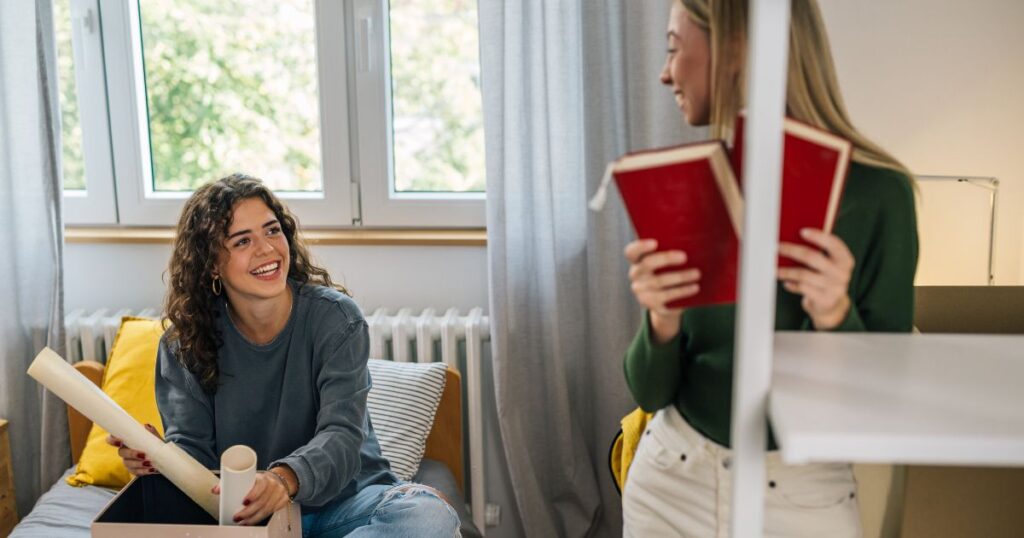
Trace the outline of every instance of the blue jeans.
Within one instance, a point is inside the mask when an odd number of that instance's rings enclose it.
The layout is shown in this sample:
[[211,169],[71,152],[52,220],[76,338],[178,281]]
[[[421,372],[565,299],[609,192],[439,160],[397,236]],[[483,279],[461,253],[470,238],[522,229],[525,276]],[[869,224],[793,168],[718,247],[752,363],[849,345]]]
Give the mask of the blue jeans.
[[367,486],[352,497],[333,502],[314,513],[308,513],[302,516],[302,538],[330,538],[346,536],[363,538],[380,537],[437,537],[450,538],[459,536],[460,521],[455,511],[430,488],[416,483],[402,483],[396,486],[380,485]]

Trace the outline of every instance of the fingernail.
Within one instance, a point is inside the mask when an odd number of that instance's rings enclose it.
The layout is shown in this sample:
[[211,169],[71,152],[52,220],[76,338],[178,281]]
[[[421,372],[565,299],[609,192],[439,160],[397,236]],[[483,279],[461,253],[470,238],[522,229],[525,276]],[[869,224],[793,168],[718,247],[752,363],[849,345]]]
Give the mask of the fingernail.
[[115,447],[119,447],[119,448],[123,446],[123,444],[119,441],[115,441],[114,444]]
[[233,521],[236,523],[240,522],[242,518],[237,516],[233,518]]
[[138,453],[137,454],[137,458],[140,459],[145,459],[145,453],[141,452],[140,452]]
[[250,505],[251,503],[251,501],[247,499],[243,500],[243,505],[246,506]]
[[151,467],[151,462],[147,461],[143,461],[143,466],[147,467]]

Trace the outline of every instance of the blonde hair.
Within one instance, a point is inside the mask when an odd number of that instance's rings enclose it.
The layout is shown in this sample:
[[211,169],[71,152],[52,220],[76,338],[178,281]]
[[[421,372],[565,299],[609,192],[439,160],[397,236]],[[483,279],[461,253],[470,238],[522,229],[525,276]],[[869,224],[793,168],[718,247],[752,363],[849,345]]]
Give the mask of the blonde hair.
[[[816,0],[792,0],[787,85],[787,114],[796,119],[836,134],[851,141],[854,147],[852,160],[866,165],[890,169],[912,178],[911,172],[893,156],[861,134],[852,124],[843,102],[827,35]],[[695,23],[709,33],[711,56],[711,97],[710,124],[712,136],[726,140],[732,137],[732,127],[738,113],[745,103],[748,0],[678,0]]]

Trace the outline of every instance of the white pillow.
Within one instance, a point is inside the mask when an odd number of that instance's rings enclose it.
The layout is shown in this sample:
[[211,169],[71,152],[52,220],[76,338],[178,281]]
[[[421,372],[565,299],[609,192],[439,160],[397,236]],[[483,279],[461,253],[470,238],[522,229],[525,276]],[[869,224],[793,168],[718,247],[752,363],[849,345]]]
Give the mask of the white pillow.
[[368,363],[372,384],[367,400],[368,411],[383,454],[390,461],[392,470],[401,480],[410,480],[417,472],[425,451],[425,447],[446,382],[446,365],[442,363],[403,363],[370,358]]

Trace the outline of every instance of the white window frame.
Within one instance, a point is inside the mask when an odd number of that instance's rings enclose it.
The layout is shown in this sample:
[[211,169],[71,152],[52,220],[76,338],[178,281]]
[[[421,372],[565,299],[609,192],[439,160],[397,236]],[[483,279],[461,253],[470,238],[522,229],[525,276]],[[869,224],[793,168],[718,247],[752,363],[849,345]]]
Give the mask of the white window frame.
[[350,31],[354,38],[357,116],[358,148],[358,170],[361,186],[362,224],[371,226],[485,227],[485,193],[395,193],[393,187],[392,96],[390,74],[390,27],[388,13],[389,0],[355,0],[352,4],[352,27]]
[[107,110],[106,83],[103,70],[104,61],[98,0],[69,0],[71,20],[73,59],[80,122],[83,134],[82,144],[86,190],[65,190],[63,203],[64,219],[68,223],[89,225],[102,224],[116,224],[118,220],[115,198]]
[[[387,18],[388,0],[313,0],[315,14],[323,191],[315,193],[278,192],[306,228],[333,228],[354,226],[483,228],[485,224],[485,195],[481,193],[395,193],[392,188],[390,51]],[[68,224],[118,224],[128,226],[174,226],[189,192],[153,192],[152,171],[138,1],[134,0],[72,0],[76,76],[83,121],[83,141],[86,154],[87,191],[68,191],[65,196],[65,219]],[[96,31],[86,35],[85,24],[73,15],[92,9]],[[91,58],[100,58],[99,66],[93,64]]]

